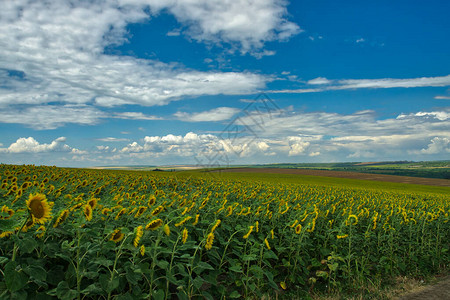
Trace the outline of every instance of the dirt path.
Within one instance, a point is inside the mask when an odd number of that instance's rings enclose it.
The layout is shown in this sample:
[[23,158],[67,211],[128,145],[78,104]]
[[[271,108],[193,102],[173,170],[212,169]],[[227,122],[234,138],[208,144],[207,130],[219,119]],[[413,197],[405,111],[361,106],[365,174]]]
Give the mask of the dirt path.
[[308,175],[329,177],[333,177],[368,180],[402,183],[407,183],[425,185],[439,186],[450,187],[450,180],[444,179],[414,177],[390,175],[376,174],[352,172],[340,171],[319,170],[303,169],[266,168],[231,168],[229,169],[222,169],[221,172],[242,172],[265,173],[287,174]]
[[425,286],[418,291],[414,291],[398,298],[398,300],[450,300],[450,277],[448,277],[438,283],[434,284],[430,286]]

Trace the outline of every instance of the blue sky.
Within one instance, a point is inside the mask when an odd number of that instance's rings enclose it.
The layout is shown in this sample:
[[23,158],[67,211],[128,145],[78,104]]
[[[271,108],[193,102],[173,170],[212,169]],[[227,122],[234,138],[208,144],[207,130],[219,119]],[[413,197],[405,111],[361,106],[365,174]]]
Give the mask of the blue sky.
[[[450,158],[450,22],[447,15],[450,8],[449,1],[325,1],[169,0],[37,1],[4,1],[0,16],[0,163],[70,166],[198,164],[216,164],[404,160],[441,160]],[[275,109],[269,112],[257,108],[268,103]],[[230,128],[239,128],[242,132],[237,136],[231,136]]]

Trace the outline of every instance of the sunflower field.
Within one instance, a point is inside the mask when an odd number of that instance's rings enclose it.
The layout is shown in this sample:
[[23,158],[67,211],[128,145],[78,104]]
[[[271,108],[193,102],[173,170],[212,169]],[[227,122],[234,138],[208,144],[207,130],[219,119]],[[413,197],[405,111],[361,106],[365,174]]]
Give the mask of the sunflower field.
[[265,295],[289,298],[300,297],[314,291],[350,290],[355,287],[397,276],[424,276],[448,268],[450,259],[449,249],[450,233],[449,215],[450,197],[443,193],[423,193],[300,184],[273,183],[214,177],[206,175],[182,176],[177,173],[74,169],[27,165],[10,165],[0,164],[0,299],[191,299],[260,298]]

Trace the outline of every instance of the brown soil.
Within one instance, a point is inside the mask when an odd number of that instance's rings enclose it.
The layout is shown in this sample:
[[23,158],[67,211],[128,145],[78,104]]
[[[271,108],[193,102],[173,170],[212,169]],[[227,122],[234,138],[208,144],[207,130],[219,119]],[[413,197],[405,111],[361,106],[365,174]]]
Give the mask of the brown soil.
[[450,300],[450,277],[448,277],[436,284],[429,286],[425,286],[415,291],[410,292],[405,295],[398,298],[398,300],[426,300],[424,299],[431,300]]
[[242,172],[265,173],[287,174],[308,175],[316,176],[333,177],[355,179],[369,180],[389,182],[404,183],[438,186],[450,187],[450,180],[446,179],[425,178],[417,177],[375,174],[353,172],[321,170],[301,169],[268,168],[232,168],[228,169],[223,169],[219,172]]

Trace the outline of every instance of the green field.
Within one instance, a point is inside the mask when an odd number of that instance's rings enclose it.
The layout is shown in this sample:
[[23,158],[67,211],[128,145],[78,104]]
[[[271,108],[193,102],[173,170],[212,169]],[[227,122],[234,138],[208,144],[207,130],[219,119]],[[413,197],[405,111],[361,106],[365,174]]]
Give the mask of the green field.
[[69,169],[40,166],[0,165],[1,194],[0,231],[0,299],[205,299],[250,298],[310,299],[316,295],[383,299],[383,290],[394,282],[397,277],[424,278],[447,271],[449,266],[450,216],[450,188],[312,176],[248,173],[210,173],[202,171],[154,172],[146,171]]
[[406,176],[432,178],[450,179],[450,161],[427,161],[419,162],[397,161],[395,162],[383,162],[363,163],[359,162],[339,163],[296,163],[253,165],[246,165],[242,167],[261,168],[263,167],[276,168],[313,169],[322,170],[344,171],[391,175]]

